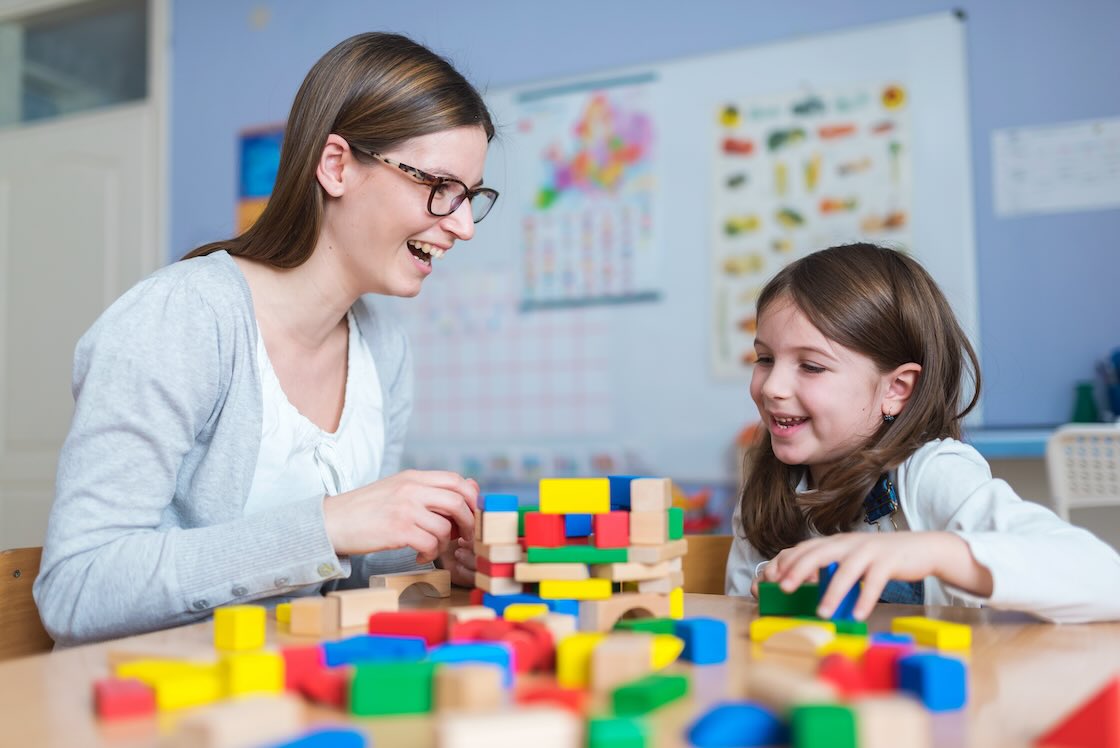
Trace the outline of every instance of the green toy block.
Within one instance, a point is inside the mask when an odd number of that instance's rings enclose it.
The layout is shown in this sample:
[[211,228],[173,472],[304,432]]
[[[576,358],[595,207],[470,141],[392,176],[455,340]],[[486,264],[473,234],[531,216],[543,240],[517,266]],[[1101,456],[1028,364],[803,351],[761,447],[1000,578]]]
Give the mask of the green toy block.
[[676,623],[674,619],[668,618],[648,618],[641,618],[621,619],[615,623],[614,629],[632,632],[646,632],[654,634],[668,634],[675,635],[676,629]]
[[628,555],[628,548],[599,548],[587,545],[548,547],[529,547],[527,553],[527,562],[532,563],[575,563],[602,564],[626,562]]
[[759,582],[759,603],[761,616],[815,616],[819,601],[819,588],[816,583],[804,584],[792,593],[785,593],[775,582]]
[[684,510],[679,507],[673,507],[668,510],[668,536],[670,540],[682,539],[684,533]]
[[589,719],[587,748],[644,748],[647,744],[647,730],[644,724],[637,719],[617,717],[616,718],[603,717]]
[[437,662],[372,662],[357,665],[352,679],[350,693],[350,712],[357,716],[429,713],[432,708],[433,678]]
[[687,676],[680,674],[653,674],[616,688],[612,694],[612,702],[615,713],[620,716],[631,716],[645,714],[686,695],[689,689],[689,682]]
[[847,620],[837,620],[823,619],[813,615],[799,615],[795,618],[817,621],[826,621],[835,624],[836,634],[842,634],[864,636],[868,636],[868,626],[865,621]]
[[858,744],[855,715],[850,708],[839,704],[806,704],[792,708],[791,718],[792,748],[857,748]]
[[525,515],[530,512],[535,512],[539,510],[538,506],[532,505],[534,506],[518,506],[518,537],[521,538],[525,536]]

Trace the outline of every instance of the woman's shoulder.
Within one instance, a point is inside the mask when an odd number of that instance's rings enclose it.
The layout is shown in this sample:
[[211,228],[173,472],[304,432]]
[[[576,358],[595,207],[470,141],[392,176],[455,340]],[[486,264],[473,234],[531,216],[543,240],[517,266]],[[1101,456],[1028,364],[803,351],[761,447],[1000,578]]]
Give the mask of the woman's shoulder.
[[174,262],[154,272],[135,286],[132,290],[154,295],[171,296],[178,293],[194,295],[200,300],[225,307],[232,303],[251,304],[251,297],[247,283],[233,259],[224,250],[208,255]]
[[398,359],[406,355],[408,345],[406,332],[402,323],[395,313],[385,305],[377,302],[377,297],[371,293],[359,298],[353,306],[352,310],[361,333],[376,358],[380,359],[386,357]]

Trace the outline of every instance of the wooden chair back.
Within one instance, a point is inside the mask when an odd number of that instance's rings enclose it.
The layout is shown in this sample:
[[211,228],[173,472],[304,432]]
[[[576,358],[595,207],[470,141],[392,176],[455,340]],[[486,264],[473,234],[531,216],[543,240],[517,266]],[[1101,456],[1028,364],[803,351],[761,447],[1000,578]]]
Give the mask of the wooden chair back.
[[688,543],[688,550],[683,559],[684,591],[689,593],[724,594],[725,588],[725,571],[732,540],[732,535],[703,535],[698,534],[684,536]]
[[54,643],[43,627],[32,593],[32,585],[39,572],[42,547],[0,550],[0,661],[7,659],[50,651]]

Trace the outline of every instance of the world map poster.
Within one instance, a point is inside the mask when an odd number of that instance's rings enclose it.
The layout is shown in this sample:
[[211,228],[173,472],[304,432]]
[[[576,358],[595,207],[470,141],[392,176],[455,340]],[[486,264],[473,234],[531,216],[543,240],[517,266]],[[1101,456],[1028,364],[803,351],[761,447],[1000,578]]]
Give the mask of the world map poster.
[[517,97],[518,169],[528,170],[518,182],[529,187],[520,192],[521,310],[656,300],[659,296],[657,227],[655,223],[655,129],[652,100],[653,75],[640,75],[616,80],[525,92]]

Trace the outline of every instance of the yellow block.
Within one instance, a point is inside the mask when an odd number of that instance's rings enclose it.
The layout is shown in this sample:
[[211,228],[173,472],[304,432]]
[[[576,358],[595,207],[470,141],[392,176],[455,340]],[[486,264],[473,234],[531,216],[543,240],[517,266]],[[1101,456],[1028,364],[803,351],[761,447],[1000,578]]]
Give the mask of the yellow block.
[[222,680],[217,666],[170,660],[138,660],[118,665],[115,671],[118,678],[135,678],[151,686],[155,694],[157,707],[161,710],[175,709],[202,705],[220,700],[223,696]]
[[265,640],[266,610],[263,606],[251,605],[236,605],[219,608],[214,612],[214,645],[217,649],[231,651],[258,649],[264,646]]
[[672,590],[669,594],[669,617],[675,619],[682,619],[684,616],[684,609],[683,588],[678,587]]
[[571,479],[541,479],[539,485],[539,512],[546,514],[591,513],[591,514],[606,513],[610,511],[610,486],[608,478],[573,478]]
[[870,644],[869,637],[849,634],[837,634],[835,638],[821,648],[817,653],[821,656],[836,653],[841,654],[853,660],[859,660]]
[[592,651],[606,635],[596,632],[574,633],[562,639],[556,646],[556,676],[560,687],[588,689],[590,682],[590,667]]
[[547,605],[542,603],[515,603],[506,606],[502,617],[506,620],[517,622],[529,620],[547,614],[549,610]]
[[651,663],[654,670],[660,670],[678,659],[684,648],[684,641],[676,636],[667,634],[654,634],[651,652]]
[[286,624],[290,624],[291,616],[291,602],[286,603],[281,603],[277,605],[275,609],[276,619],[278,623]]
[[283,658],[277,652],[254,652],[232,653],[223,656],[221,663],[222,678],[226,695],[230,697],[251,694],[262,694],[283,693],[285,686],[285,670]]
[[586,580],[549,580],[540,582],[538,593],[540,598],[548,599],[602,600],[610,598],[612,594],[612,582],[607,579],[588,579]]
[[913,635],[918,644],[939,649],[956,650],[968,650],[971,646],[971,629],[968,625],[950,622],[940,621],[918,616],[893,618],[891,629],[892,633],[903,633]]
[[786,617],[764,616],[751,621],[749,635],[754,642],[761,642],[778,632],[801,626],[821,626],[835,633],[836,627],[834,623],[827,621],[818,621]]

